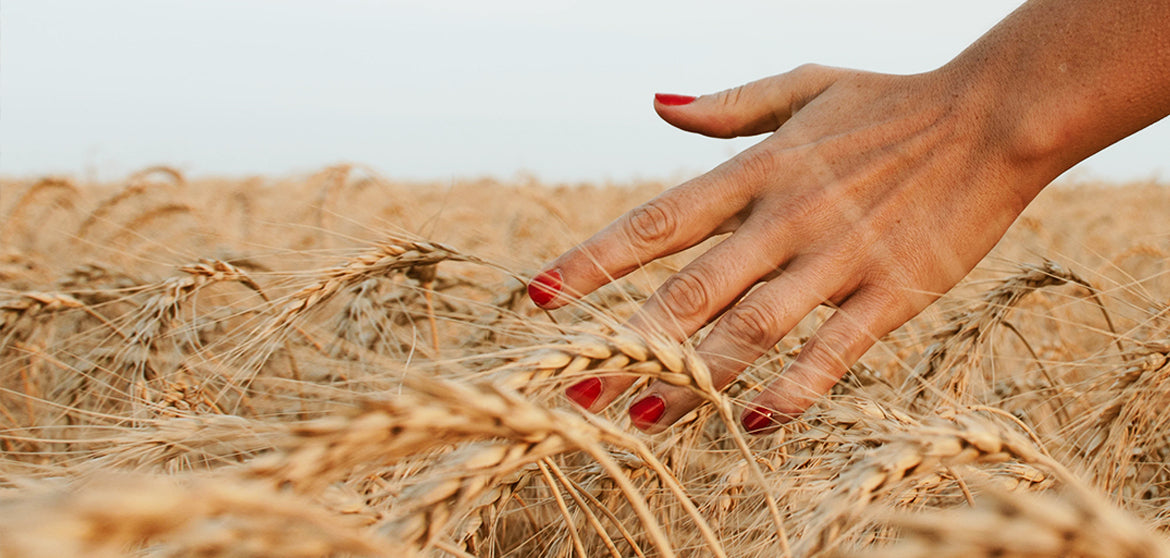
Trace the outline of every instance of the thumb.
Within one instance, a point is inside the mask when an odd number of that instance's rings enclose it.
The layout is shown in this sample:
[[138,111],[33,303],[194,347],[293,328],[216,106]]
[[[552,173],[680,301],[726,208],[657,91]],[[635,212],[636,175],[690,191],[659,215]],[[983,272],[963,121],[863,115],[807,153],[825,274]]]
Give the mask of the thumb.
[[672,125],[684,130],[718,138],[729,138],[774,132],[798,110],[826,89],[838,78],[843,70],[813,65],[803,65],[789,72],[759,80],[717,93],[698,97],[656,93],[654,107],[659,116]]

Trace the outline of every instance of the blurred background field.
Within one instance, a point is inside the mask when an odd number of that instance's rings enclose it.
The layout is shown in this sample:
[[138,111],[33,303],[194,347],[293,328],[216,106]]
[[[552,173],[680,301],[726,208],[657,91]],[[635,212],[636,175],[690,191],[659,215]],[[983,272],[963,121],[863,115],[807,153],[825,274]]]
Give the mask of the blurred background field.
[[[1164,556],[1170,503],[1170,444],[1165,380],[1170,371],[1170,188],[1154,181],[1117,184],[1067,180],[1046,189],[969,279],[913,321],[881,341],[822,404],[775,435],[743,440],[735,420],[741,403],[778,373],[830,309],[820,308],[721,396],[706,389],[687,349],[629,337],[620,321],[694,251],[653,263],[572,307],[545,314],[525,299],[523,285],[542,264],[672,183],[547,184],[531,178],[407,182],[388,179],[361,165],[340,164],[300,176],[189,180],[180,170],[157,166],[102,185],[54,177],[0,180],[0,520],[1,556],[229,556],[411,555],[457,556],[688,555],[967,555]],[[581,375],[620,372],[675,378],[727,406],[708,405],[665,434],[648,438],[630,430],[621,400],[599,419],[585,418],[559,394]]]

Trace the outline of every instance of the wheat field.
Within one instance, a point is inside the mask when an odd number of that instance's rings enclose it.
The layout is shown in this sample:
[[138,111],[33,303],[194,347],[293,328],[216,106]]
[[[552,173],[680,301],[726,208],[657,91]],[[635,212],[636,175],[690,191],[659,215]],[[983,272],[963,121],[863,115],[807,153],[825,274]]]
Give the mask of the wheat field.
[[[1170,556],[1170,395],[1170,187],[1152,182],[1118,185],[1068,181],[1046,189],[975,272],[925,313],[879,342],[827,397],[799,419],[766,437],[747,436],[737,424],[742,404],[779,374],[830,310],[821,308],[724,391],[716,391],[692,349],[624,331],[622,321],[695,250],[654,263],[567,308],[544,313],[526,299],[524,285],[540,265],[670,184],[548,185],[528,178],[420,183],[393,182],[360,165],[337,165],[306,176],[190,180],[172,167],[148,168],[114,184],[86,184],[54,177],[0,182],[0,557],[85,556],[261,557],[380,556],[528,557],[815,556]],[[585,376],[628,373],[688,387],[709,401],[665,433],[648,437],[629,427],[627,397],[595,417],[566,401],[562,390]]]

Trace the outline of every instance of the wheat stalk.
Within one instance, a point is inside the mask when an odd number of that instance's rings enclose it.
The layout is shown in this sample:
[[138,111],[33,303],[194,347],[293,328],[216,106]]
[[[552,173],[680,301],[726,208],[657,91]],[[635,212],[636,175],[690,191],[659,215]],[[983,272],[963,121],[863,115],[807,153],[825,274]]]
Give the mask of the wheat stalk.
[[357,534],[348,524],[311,502],[252,483],[237,482],[229,478],[189,478],[184,484],[168,478],[133,475],[97,475],[85,484],[67,489],[30,490],[23,498],[0,500],[0,540],[4,541],[4,556],[15,558],[36,558],[46,556],[122,557],[127,550],[148,543],[161,544],[154,555],[222,555],[228,551],[237,556],[270,557],[281,556],[309,558],[337,552],[369,557],[392,556],[385,542]]
[[812,556],[831,550],[846,527],[859,516],[876,496],[897,486],[902,480],[932,472],[940,468],[979,463],[996,463],[1015,458],[1025,463],[1058,468],[1058,473],[1071,478],[1056,462],[1047,457],[1028,440],[1015,432],[969,415],[957,415],[947,424],[924,426],[893,436],[856,463],[849,466],[835,482],[835,488],[819,503],[809,519],[803,522],[812,529],[802,535],[796,549],[797,556]]
[[896,544],[873,551],[841,553],[841,557],[870,558],[899,557],[1022,557],[1103,558],[1121,556],[1136,558],[1164,558],[1170,555],[1170,546],[1164,538],[1150,532],[1144,525],[1088,491],[1081,489],[1056,497],[989,490],[982,493],[979,504],[970,509],[914,514],[889,514],[881,520],[902,532],[902,539]]
[[26,216],[35,206],[35,202],[47,192],[55,194],[50,205],[54,207],[74,208],[74,199],[80,198],[80,194],[75,184],[67,178],[49,177],[37,181],[22,194],[18,200],[9,210],[0,229],[0,246],[9,246],[12,242],[12,236],[26,228]]

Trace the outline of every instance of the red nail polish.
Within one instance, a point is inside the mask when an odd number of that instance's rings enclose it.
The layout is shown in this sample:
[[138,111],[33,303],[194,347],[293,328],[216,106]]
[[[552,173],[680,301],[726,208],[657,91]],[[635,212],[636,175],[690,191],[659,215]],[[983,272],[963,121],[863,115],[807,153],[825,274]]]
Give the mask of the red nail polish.
[[550,303],[562,289],[562,277],[559,270],[550,270],[542,273],[535,277],[528,286],[528,295],[535,304],[542,307]]
[[665,409],[665,401],[657,395],[653,395],[640,400],[630,406],[629,412],[633,425],[639,429],[644,431],[656,424],[663,414]]
[[565,392],[567,397],[586,409],[590,409],[597,400],[602,391],[602,382],[597,378],[590,378],[579,382],[567,388]]
[[655,99],[658,103],[669,106],[676,106],[687,105],[694,101],[697,97],[685,95],[658,93],[655,95]]
[[741,422],[746,431],[751,434],[763,434],[772,431],[782,424],[773,418],[774,411],[760,407],[754,407],[744,412],[741,418]]

